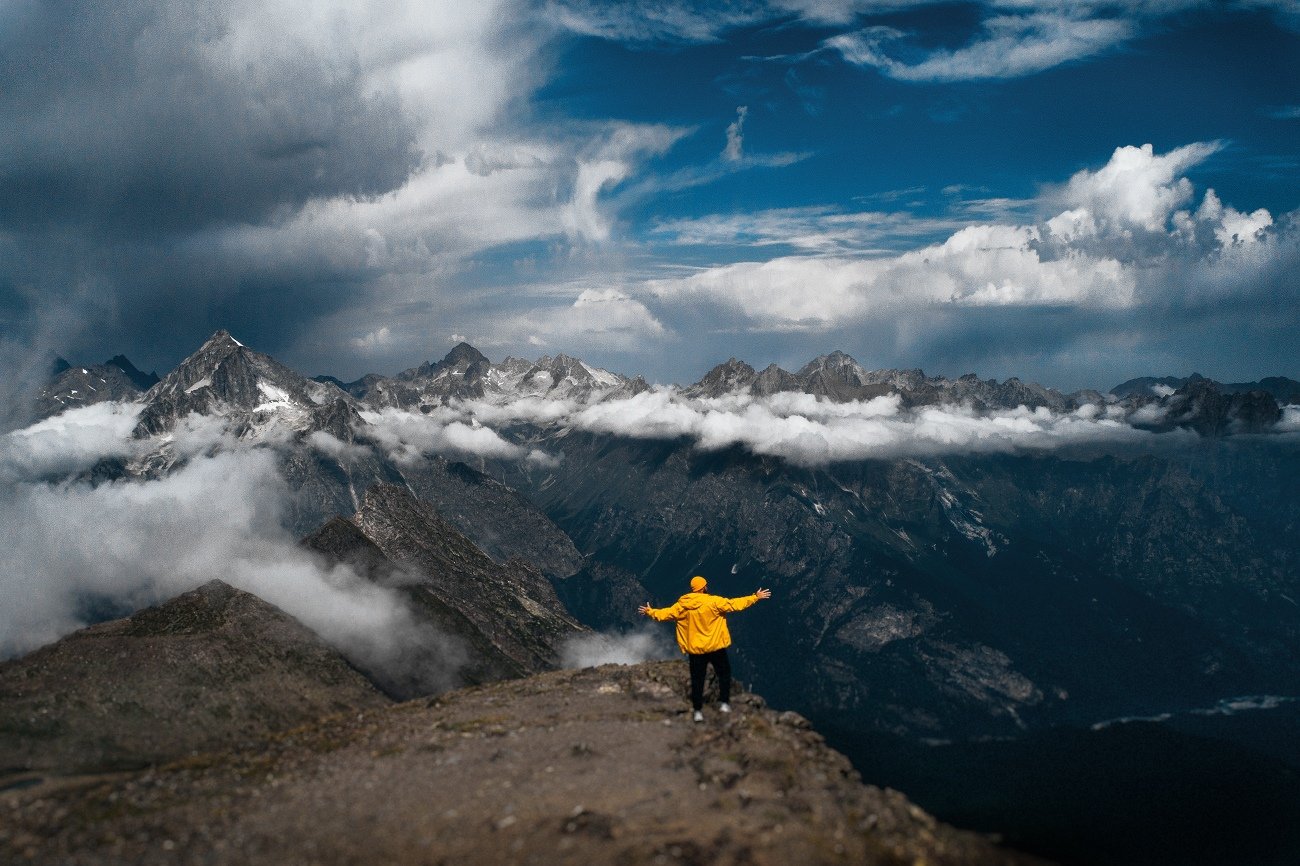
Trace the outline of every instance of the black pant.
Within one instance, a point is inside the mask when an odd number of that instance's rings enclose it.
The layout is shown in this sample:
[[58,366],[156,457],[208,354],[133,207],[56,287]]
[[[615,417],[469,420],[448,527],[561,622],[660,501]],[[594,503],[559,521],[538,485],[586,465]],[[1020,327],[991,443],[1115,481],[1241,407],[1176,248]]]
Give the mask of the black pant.
[[731,668],[726,648],[711,652],[699,654],[688,654],[691,680],[691,697],[693,708],[697,711],[702,709],[705,679],[708,665],[712,663],[719,684],[720,702],[729,703],[731,684]]

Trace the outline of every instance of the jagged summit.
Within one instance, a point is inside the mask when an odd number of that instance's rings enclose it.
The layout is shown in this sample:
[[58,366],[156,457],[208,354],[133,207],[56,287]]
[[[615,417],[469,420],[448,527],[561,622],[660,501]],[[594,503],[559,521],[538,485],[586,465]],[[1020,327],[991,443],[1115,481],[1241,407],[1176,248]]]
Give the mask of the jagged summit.
[[450,376],[466,377],[470,370],[486,365],[490,366],[490,360],[474,347],[463,341],[454,346],[439,362],[430,361],[400,373],[395,377],[400,380],[408,380],[428,378],[444,378]]
[[727,394],[748,390],[753,384],[758,374],[751,365],[732,357],[725,362],[714,367],[697,383],[685,389],[683,393],[688,396],[711,397],[715,398]]
[[119,354],[101,364],[84,367],[71,366],[64,358],[57,358],[52,379],[38,395],[36,409],[37,417],[48,417],[69,409],[109,401],[133,400],[160,380],[156,373],[146,374],[140,371],[123,355]]
[[253,431],[270,422],[282,422],[295,429],[313,428],[313,412],[319,405],[346,398],[336,387],[307,379],[269,356],[250,349],[224,330],[218,330],[202,346],[144,394],[145,405],[135,431],[137,438],[169,431],[182,418],[192,413],[203,415],[220,414],[232,417],[239,434]]

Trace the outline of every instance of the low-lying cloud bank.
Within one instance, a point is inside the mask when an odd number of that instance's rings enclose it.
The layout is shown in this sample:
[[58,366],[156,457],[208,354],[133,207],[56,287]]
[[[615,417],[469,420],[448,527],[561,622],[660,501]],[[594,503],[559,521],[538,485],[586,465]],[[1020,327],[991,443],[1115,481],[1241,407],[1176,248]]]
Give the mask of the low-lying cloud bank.
[[[416,622],[398,595],[341,567],[327,568],[300,547],[282,525],[290,492],[280,474],[280,454],[291,434],[268,427],[261,439],[235,439],[220,418],[189,417],[164,438],[132,439],[139,405],[108,403],[77,409],[0,437],[0,541],[7,552],[0,568],[0,658],[20,654],[56,639],[109,612],[139,609],[218,578],[275,604],[302,621],[360,665],[399,677],[418,676],[435,688],[454,686],[464,649]],[[896,394],[863,401],[832,402],[802,393],[691,398],[675,388],[656,388],[633,396],[596,402],[532,397],[506,402],[454,401],[427,414],[394,410],[363,413],[365,445],[340,442],[327,434],[309,436],[306,445],[340,457],[373,448],[402,465],[435,454],[549,462],[561,456],[510,441],[521,423],[641,439],[683,439],[704,450],[738,447],[803,466],[872,458],[1036,451],[1087,443],[1103,446],[1197,438],[1191,431],[1155,433],[1133,426],[1145,417],[1118,404],[1085,405],[1073,412],[1055,413],[1043,408],[984,411],[951,405],[907,409]],[[623,637],[595,636],[567,648],[564,663],[575,666],[656,657],[663,649],[651,634],[634,633]],[[92,469],[103,460],[147,463],[163,477],[91,483]],[[1290,442],[1300,435],[1300,406],[1287,406],[1275,430]],[[430,671],[401,672],[405,659],[439,659]]]
[[[503,431],[515,424],[546,425],[640,439],[687,439],[703,451],[739,446],[759,455],[779,457],[805,467],[861,459],[1046,450],[1081,443],[1124,444],[1148,441],[1157,435],[1134,426],[1128,410],[1117,404],[1089,404],[1069,413],[1055,413],[1045,408],[979,411],[968,406],[946,405],[907,409],[895,394],[864,401],[832,402],[805,393],[781,393],[765,396],[742,394],[713,398],[688,398],[675,388],[658,388],[632,396],[589,404],[574,400],[525,399],[502,404],[459,400],[421,417],[423,424],[449,427],[476,423]],[[1195,437],[1191,432],[1158,434],[1167,437]]]

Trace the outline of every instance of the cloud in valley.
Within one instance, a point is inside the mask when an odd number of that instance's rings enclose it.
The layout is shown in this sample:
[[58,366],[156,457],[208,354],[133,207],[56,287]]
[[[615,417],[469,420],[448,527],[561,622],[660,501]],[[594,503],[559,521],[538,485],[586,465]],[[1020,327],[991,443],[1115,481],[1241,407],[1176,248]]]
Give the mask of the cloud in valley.
[[585,668],[608,664],[632,665],[651,660],[673,658],[680,653],[667,637],[663,629],[642,628],[638,630],[622,634],[599,633],[579,636],[569,639],[561,649],[561,665],[566,668]]
[[[93,484],[54,476],[75,476],[101,459],[137,456],[156,444],[130,439],[130,430],[138,407],[102,404],[72,411],[4,437],[0,475],[0,540],[7,551],[0,572],[0,658],[21,654],[63,636],[108,611],[127,613],[168,599],[215,578],[252,593],[294,616],[361,667],[396,677],[415,678],[431,690],[453,686],[467,655],[462,645],[417,621],[393,592],[364,580],[345,567],[324,568],[280,526],[288,491],[280,477],[275,449],[227,441],[228,450],[194,457],[164,478]],[[415,653],[425,661],[421,671],[404,670]]]

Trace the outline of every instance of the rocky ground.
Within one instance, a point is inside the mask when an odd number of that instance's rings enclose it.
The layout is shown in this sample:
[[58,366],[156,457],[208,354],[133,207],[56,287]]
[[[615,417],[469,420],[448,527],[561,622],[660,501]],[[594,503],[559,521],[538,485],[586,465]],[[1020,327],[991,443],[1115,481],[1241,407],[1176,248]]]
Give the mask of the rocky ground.
[[176,863],[230,864],[471,863],[947,864],[1030,863],[1030,858],[998,848],[987,838],[941,825],[897,793],[864,785],[844,757],[829,749],[801,716],[768,710],[758,695],[738,695],[728,716],[706,707],[706,724],[693,724],[686,710],[684,664],[674,661],[550,673],[448,693],[436,698],[338,715],[267,739],[258,748],[205,754],[135,773],[34,780],[0,791],[0,861],[59,864]]

